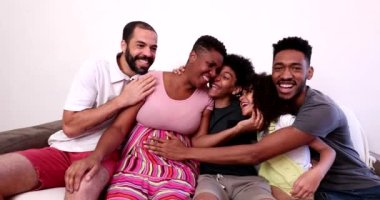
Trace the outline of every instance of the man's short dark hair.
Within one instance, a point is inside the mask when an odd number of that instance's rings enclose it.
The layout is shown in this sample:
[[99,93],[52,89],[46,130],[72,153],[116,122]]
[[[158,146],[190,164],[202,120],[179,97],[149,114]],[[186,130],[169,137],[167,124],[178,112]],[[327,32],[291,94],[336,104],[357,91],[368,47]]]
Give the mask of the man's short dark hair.
[[156,33],[156,32],[152,26],[145,22],[141,21],[132,21],[125,25],[124,29],[123,30],[123,34],[122,39],[126,41],[128,43],[132,36],[133,32],[134,31],[136,27],[142,28],[143,29],[152,31]]
[[288,37],[279,41],[275,44],[273,44],[273,60],[277,53],[278,53],[283,50],[295,50],[299,51],[303,53],[309,65],[310,63],[312,51],[312,45],[311,47],[307,40],[305,40],[299,37]]
[[239,55],[233,54],[229,54],[225,57],[223,65],[225,66],[229,66],[234,72],[236,76],[236,86],[239,86],[243,88],[248,88],[251,84],[252,80],[252,75],[255,73],[254,68],[250,60]]
[[209,35],[206,35],[199,37],[193,46],[192,50],[196,52],[200,50],[205,49],[209,51],[212,50],[214,50],[220,53],[223,57],[223,59],[226,55],[226,49],[223,43],[214,37]]

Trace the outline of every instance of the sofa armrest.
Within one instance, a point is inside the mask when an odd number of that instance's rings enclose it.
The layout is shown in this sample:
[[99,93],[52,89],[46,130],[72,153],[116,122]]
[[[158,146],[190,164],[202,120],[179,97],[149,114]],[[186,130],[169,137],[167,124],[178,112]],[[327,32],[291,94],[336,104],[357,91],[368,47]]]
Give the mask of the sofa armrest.
[[39,148],[48,146],[47,141],[50,135],[51,135],[62,128],[62,121],[60,120],[55,121],[30,127],[28,127],[0,132],[0,154],[16,151],[28,149],[33,148]]
[[380,175],[380,160],[376,160],[375,164],[374,162],[374,168],[375,172],[379,177]]
[[373,163],[373,167],[376,174],[380,176],[380,155],[372,152],[370,152],[371,156],[375,159]]

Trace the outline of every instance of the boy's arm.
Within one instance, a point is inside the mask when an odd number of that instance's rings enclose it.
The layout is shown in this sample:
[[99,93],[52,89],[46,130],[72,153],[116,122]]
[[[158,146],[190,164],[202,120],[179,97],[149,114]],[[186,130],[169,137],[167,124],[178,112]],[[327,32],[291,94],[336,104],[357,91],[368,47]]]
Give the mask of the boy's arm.
[[[211,134],[208,133],[209,122],[211,113],[209,110],[208,117],[202,117],[202,123],[204,118],[207,122],[201,124],[200,128],[197,133],[193,136],[192,141],[193,147],[212,147],[224,143],[234,137],[244,132],[251,132],[246,134],[251,134],[259,129],[262,125],[263,121],[263,116],[257,109],[249,119],[244,120],[240,122],[235,126],[217,133]],[[203,114],[206,115],[208,114]]]
[[320,161],[308,171],[301,175],[296,181],[293,186],[292,192],[291,193],[293,197],[300,198],[305,198],[314,194],[320,183],[330,168],[333,163],[335,159],[336,154],[334,150],[319,138],[316,138],[308,145],[313,149],[317,151],[320,155]]

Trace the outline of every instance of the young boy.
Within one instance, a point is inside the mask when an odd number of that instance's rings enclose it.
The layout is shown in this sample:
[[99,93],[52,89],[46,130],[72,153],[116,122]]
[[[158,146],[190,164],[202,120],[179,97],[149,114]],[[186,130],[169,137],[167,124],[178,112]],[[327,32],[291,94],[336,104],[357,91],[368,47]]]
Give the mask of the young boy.
[[[256,131],[241,133],[236,133],[225,131],[235,125],[244,118],[241,112],[239,102],[236,95],[241,93],[242,89],[251,84],[251,78],[254,72],[253,66],[249,60],[238,55],[230,54],[225,59],[223,67],[211,84],[208,94],[214,99],[214,109],[212,113],[208,130],[208,134],[197,135],[192,140],[196,145],[201,143],[208,146],[227,146],[243,144],[248,144],[256,141]],[[254,165],[221,165],[217,164],[201,163],[200,168],[200,174],[194,197],[194,199],[253,199],[274,199],[271,193],[270,187],[265,179],[258,176]],[[257,125],[260,126],[260,116],[257,120]]]

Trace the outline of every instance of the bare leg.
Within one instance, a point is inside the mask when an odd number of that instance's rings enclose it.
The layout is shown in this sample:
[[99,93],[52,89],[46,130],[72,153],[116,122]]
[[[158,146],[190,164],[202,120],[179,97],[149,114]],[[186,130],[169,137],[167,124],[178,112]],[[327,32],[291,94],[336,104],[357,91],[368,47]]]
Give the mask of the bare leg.
[[66,191],[65,196],[65,200],[74,200],[72,199],[79,200],[96,200],[98,199],[100,194],[108,182],[110,178],[110,176],[107,170],[103,167],[102,167],[98,173],[88,182],[84,180],[82,180],[80,185],[79,190],[73,193],[70,193]]
[[218,198],[212,194],[207,192],[204,192],[200,193],[200,194],[196,196],[195,200],[218,200]]
[[7,197],[19,193],[25,192],[30,190],[34,188],[38,182],[37,175],[33,166],[29,160],[23,156],[17,153],[7,153],[9,154],[0,155],[0,196],[0,200],[5,197]]
[[279,188],[274,186],[271,186],[273,196],[278,200],[292,200],[292,198],[286,193]]

